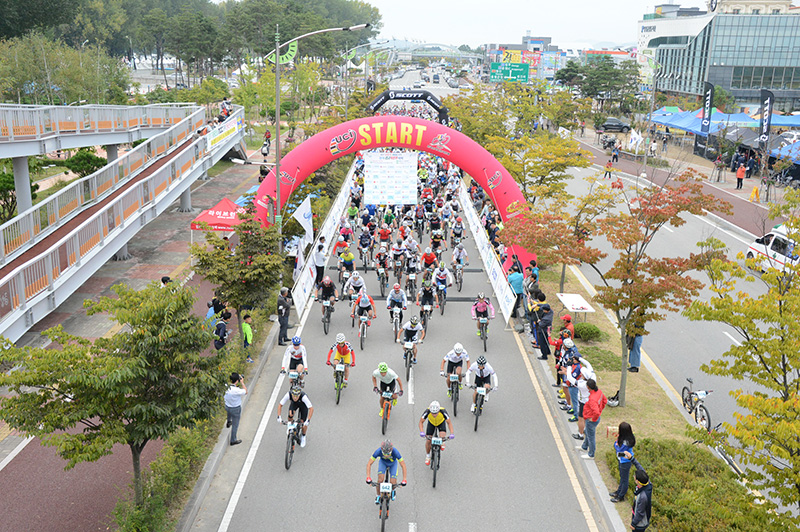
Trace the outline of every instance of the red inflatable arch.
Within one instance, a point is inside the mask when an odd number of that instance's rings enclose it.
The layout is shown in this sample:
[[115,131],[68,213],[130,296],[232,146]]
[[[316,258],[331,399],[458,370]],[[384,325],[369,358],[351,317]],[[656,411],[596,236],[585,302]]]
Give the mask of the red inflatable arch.
[[[400,147],[426,152],[440,156],[461,168],[480,184],[494,203],[504,221],[515,214],[515,206],[525,204],[525,200],[516,182],[508,172],[487,150],[464,134],[438,123],[417,118],[387,115],[371,117],[345,122],[317,134],[296,147],[281,160],[281,192],[280,205],[283,206],[300,183],[316,170],[338,158],[363,150],[382,147]],[[263,181],[257,192],[255,202],[259,219],[267,221],[267,206],[277,194],[274,169]]]

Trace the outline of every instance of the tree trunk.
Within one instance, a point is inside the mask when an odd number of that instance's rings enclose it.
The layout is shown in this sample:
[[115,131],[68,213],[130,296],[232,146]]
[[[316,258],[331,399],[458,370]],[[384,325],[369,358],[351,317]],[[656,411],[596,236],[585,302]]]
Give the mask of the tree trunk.
[[564,293],[565,278],[566,272],[566,263],[562,264],[562,269],[560,283],[559,293]]
[[626,384],[628,371],[627,372],[628,356],[626,328],[626,323],[620,326],[621,344],[621,372],[619,394],[619,407],[624,407],[625,405]]
[[144,502],[143,489],[141,471],[141,462],[140,464],[141,453],[144,447],[144,444],[138,445],[131,443],[129,446],[131,450],[133,467],[134,487],[135,503],[137,507],[142,507]]

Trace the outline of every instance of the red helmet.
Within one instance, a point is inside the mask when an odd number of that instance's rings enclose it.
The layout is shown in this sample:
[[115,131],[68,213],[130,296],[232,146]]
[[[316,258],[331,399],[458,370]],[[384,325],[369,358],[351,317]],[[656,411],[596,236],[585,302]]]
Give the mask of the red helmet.
[[322,284],[329,285],[333,282],[329,276],[325,276],[322,281]]
[[395,291],[399,291],[401,287],[399,283],[395,283],[393,286],[393,288]]
[[462,218],[461,217],[457,217],[456,220],[459,224],[460,223],[462,222]]
[[572,317],[568,314],[566,314],[560,318],[564,321],[570,322],[572,321]]

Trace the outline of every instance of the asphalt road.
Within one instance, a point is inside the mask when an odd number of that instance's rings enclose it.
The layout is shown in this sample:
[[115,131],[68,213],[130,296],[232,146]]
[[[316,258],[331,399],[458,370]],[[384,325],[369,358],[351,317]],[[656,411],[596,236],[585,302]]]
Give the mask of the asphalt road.
[[[463,343],[473,359],[484,353],[466,302],[448,302],[444,316],[436,315],[429,326],[429,335],[419,347],[419,359],[405,393],[393,410],[387,433],[407,462],[409,484],[392,504],[388,530],[473,530],[490,525],[507,530],[596,530],[594,520],[602,521],[591,495],[585,496],[579,484],[584,465],[568,436],[555,438],[548,422],[549,410],[542,405],[532,384],[529,370],[512,333],[503,331],[500,319],[492,323],[487,358],[500,375],[500,389],[489,398],[477,432],[473,431],[473,418],[463,396],[454,423],[456,438],[446,444],[436,488],[432,487],[432,471],[424,465],[424,443],[418,433],[418,419],[431,400],[438,400],[450,411],[444,379],[439,375],[440,360],[456,341]],[[315,408],[306,448],[297,449],[291,471],[284,470],[285,428],[275,422],[274,400],[284,395],[289,385],[278,377],[283,348],[272,351],[258,390],[254,390],[239,434],[245,443],[230,450],[191,530],[254,530],[267,528],[277,530],[368,530],[379,525],[374,489],[364,484],[366,463],[382,440],[377,396],[372,392],[371,373],[382,360],[399,373],[402,369],[402,349],[392,341],[388,314],[379,293],[375,272],[368,272],[367,285],[380,310],[369,331],[366,348],[361,352],[345,308],[340,302],[334,315],[330,334],[324,336],[317,303],[299,330],[309,354],[309,374],[305,389]],[[340,405],[335,405],[332,373],[324,360],[337,332],[344,332],[356,348],[356,367],[351,369],[350,385],[343,393]],[[479,291],[492,292],[474,249],[472,239],[466,241],[473,271],[466,273],[461,295],[451,286],[449,296],[474,296]],[[236,465],[236,455],[245,465]]]

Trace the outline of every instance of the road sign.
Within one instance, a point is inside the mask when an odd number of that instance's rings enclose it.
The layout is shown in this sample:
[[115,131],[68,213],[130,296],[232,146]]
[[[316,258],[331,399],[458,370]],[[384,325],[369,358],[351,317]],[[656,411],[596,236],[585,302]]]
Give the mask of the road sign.
[[491,63],[490,78],[490,82],[498,82],[507,81],[527,83],[529,80],[529,64],[509,63]]

